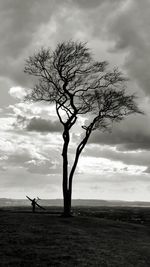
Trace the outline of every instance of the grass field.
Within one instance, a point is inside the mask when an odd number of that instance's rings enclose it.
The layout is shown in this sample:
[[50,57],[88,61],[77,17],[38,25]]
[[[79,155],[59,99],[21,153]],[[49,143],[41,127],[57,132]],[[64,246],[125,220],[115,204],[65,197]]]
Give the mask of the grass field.
[[49,267],[60,266],[69,267],[74,266],[113,267],[150,267],[150,208],[121,208],[117,207],[111,208],[107,207],[93,208],[74,208],[75,217],[69,218],[61,218],[59,214],[59,208],[50,208],[45,212],[38,212],[33,214],[26,208],[20,208],[0,209],[0,266],[22,266],[29,266]]

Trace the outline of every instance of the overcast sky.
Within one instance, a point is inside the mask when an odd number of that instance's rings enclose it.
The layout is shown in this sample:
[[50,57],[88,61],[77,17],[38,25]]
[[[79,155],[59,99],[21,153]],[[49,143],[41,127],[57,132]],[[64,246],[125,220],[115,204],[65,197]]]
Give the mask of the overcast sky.
[[[1,92],[0,103],[0,197],[24,198],[28,193],[31,197],[52,198],[62,198],[62,162],[61,151],[62,147],[61,128],[58,122],[54,107],[43,104],[31,104],[23,103],[22,99],[25,93],[25,89],[31,87],[31,81],[27,75],[23,73],[25,59],[36,51],[42,46],[50,47],[54,49],[57,43],[65,40],[86,41],[91,49],[96,59],[109,61],[111,67],[118,66],[129,79],[127,91],[131,93],[136,91],[138,105],[144,111],[145,115],[135,115],[130,117],[118,124],[113,125],[112,133],[105,133],[95,132],[91,138],[80,160],[74,180],[73,187],[73,198],[86,198],[132,200],[150,201],[150,74],[150,15],[150,0],[43,0],[0,0],[0,88]],[[74,145],[80,141],[80,132],[75,131],[72,136],[72,144],[70,148],[70,161],[73,157]]]

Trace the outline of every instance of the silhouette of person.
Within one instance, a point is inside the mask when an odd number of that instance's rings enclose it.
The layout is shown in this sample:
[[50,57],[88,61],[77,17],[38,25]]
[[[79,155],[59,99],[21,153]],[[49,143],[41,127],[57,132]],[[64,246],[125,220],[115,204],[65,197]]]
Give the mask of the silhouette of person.
[[34,214],[35,210],[36,199],[34,198],[31,203],[32,207],[32,211]]

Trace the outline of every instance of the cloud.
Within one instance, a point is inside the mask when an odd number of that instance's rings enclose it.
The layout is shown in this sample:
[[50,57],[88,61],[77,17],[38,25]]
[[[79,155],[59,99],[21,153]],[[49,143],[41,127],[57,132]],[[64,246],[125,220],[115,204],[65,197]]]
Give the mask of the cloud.
[[9,93],[11,96],[20,100],[23,100],[27,93],[25,89],[25,88],[18,86],[14,87],[12,87],[10,88]]
[[26,164],[27,170],[28,172],[33,173],[37,173],[43,175],[60,174],[62,170],[62,169],[60,164],[53,161],[48,160],[38,163],[38,164],[32,160],[33,161],[31,161]]
[[[14,105],[10,105],[7,109],[9,113],[6,115],[12,118],[11,121],[13,120],[12,127],[13,125],[14,131],[19,129],[25,132],[23,133],[26,134],[25,130],[30,131],[45,132],[61,132],[62,128],[61,124],[58,120],[58,118],[56,114],[55,107],[53,104],[41,103],[34,103],[20,102]],[[26,91],[22,88],[18,87],[14,87],[8,92],[15,97],[18,97],[18,99],[22,100],[22,96],[26,95]]]
[[59,121],[56,121],[52,122],[52,121],[40,118],[33,117],[27,125],[26,129],[29,131],[46,132],[60,132],[62,131],[62,127]]
[[[1,27],[0,34],[1,38],[0,51],[1,60],[0,67],[0,77],[6,80],[8,79],[11,83],[10,87],[32,87],[36,79],[30,77],[23,72],[26,58],[34,53],[39,47],[44,46],[54,48],[59,41],[72,39],[84,41],[88,41],[96,57],[97,57],[101,60],[110,59],[111,61],[110,54],[114,61],[119,60],[121,56],[114,56],[105,49],[110,47],[110,39],[109,41],[103,38],[103,32],[108,20],[112,17],[112,13],[116,12],[122,5],[123,1],[119,0],[96,1],[74,1],[64,0],[52,1],[46,0],[41,4],[40,0],[34,0],[22,2],[15,0],[12,2],[9,0],[2,0],[0,3],[0,19]],[[10,100],[10,97],[5,89],[6,98],[6,102]]]
[[120,10],[120,13],[118,13],[118,16],[114,17],[110,25],[107,29],[108,33],[108,38],[114,41],[112,52],[117,53],[118,51],[127,53],[125,58],[124,67],[127,72],[129,77],[138,84],[139,88],[145,92],[148,96],[150,93],[150,85],[149,70],[150,66],[149,49],[150,38],[149,31],[149,16],[150,8],[149,1],[145,0],[144,1],[136,0],[131,1],[126,1],[127,3],[124,9]]
[[[18,0],[14,0],[13,2],[9,0],[2,0],[0,4],[1,16],[1,23],[2,27],[1,29],[2,33],[6,32],[10,34],[4,35],[3,42],[6,46],[3,46],[3,52],[8,54],[11,50],[11,54],[14,58],[20,54],[23,50],[30,42],[33,36],[33,34],[39,26],[39,24],[43,23],[48,21],[52,13],[55,9],[55,5],[53,2],[46,0],[43,2],[45,3],[41,5],[39,0],[35,2],[34,0],[29,1],[21,2]],[[8,42],[8,38],[10,38],[12,42]],[[5,19],[7,16],[7,24]]]
[[9,0],[2,0],[0,3],[0,21],[1,27],[0,34],[1,38],[0,51],[1,61],[0,66],[0,70],[1,76],[5,77],[9,77],[14,83],[13,85],[19,84],[20,85],[28,84],[28,78],[23,73],[24,61],[27,56],[31,51],[33,52],[39,45],[40,39],[35,41],[35,37],[38,33],[40,27],[46,26],[51,20],[54,14],[65,5],[67,1],[62,2],[58,0],[57,3],[53,1],[46,0],[41,4],[40,0],[34,1],[36,0],[26,1],[14,0],[13,2]]
[[[13,86],[19,85],[20,86],[28,86],[32,84],[33,80],[23,73],[24,64],[26,58],[37,50],[41,46],[49,46],[54,48],[57,42],[68,39],[79,39],[87,41],[92,41],[94,39],[98,40],[100,36],[106,21],[112,14],[123,2],[119,0],[111,1],[96,1],[98,0],[90,1],[74,1],[64,0],[52,1],[46,0],[41,4],[40,0],[34,0],[22,2],[15,0],[12,2],[9,0],[2,0],[0,4],[1,15],[0,17],[1,29],[0,33],[1,39],[0,50],[1,62],[5,62],[5,64],[0,63],[0,68],[1,76],[8,77],[13,81]],[[98,51],[100,42],[97,45]]]
[[110,175],[102,173],[96,176],[94,175],[90,176],[92,175],[79,174],[74,181],[74,187],[73,194],[74,198],[78,198],[79,194],[81,198],[85,198],[89,199],[92,198],[96,199],[117,200],[123,200],[134,201],[139,199],[145,201],[149,201],[149,195],[150,181],[149,177],[145,174],[141,174],[141,175],[122,173],[123,174],[118,173],[110,174]]
[[140,165],[140,166],[134,164],[133,166],[131,161],[130,164],[126,165],[125,162],[122,162],[121,159],[117,159],[117,157],[114,152],[114,155],[110,150],[110,156],[106,156],[106,152],[104,149],[103,154],[101,150],[101,152],[98,157],[92,157],[92,155],[88,155],[88,157],[86,152],[82,158],[81,156],[78,166],[79,170],[81,169],[81,172],[79,171],[79,173],[81,173],[91,174],[91,178],[92,176],[93,175],[99,175],[103,174],[105,176],[107,173],[107,177],[110,173],[111,175],[115,173],[120,174],[126,173],[127,175],[130,174],[138,174],[140,175],[144,170],[145,172],[145,167]]
[[9,113],[9,115],[18,117],[18,115],[24,117],[25,117],[28,119],[33,117],[36,116],[44,118],[44,119],[53,118],[53,120],[56,120],[57,118],[55,107],[55,105],[44,103],[45,102],[38,103],[34,102],[36,103],[30,102],[32,103],[26,102],[20,102],[13,105],[9,105],[7,109]]
[[148,166],[145,171],[145,173],[146,173],[150,174],[150,166]]
[[9,93],[8,93],[11,86],[12,86],[12,82],[8,77],[7,79],[3,77],[0,77],[0,89],[1,93],[0,102],[0,107],[4,107],[8,105],[13,104],[15,103],[15,99],[12,98]]
[[81,8],[86,9],[86,8],[89,9],[94,9],[98,7],[100,6],[98,5],[102,5],[105,1],[105,3],[109,1],[103,0],[98,1],[100,0],[89,1],[91,0],[74,0],[76,1],[72,1],[72,3],[74,2],[76,4]]
[[0,170],[1,179],[0,182],[0,193],[1,197],[20,198],[25,198],[26,195],[33,196],[37,197],[38,196],[44,199],[45,198],[60,198],[61,196],[61,188],[60,183],[61,177],[59,174],[55,175],[52,174],[49,176],[36,173],[29,173],[26,169],[22,168],[11,168],[6,171],[5,172]]
[[[137,169],[139,167],[137,166],[145,167],[141,169],[145,171],[148,165],[149,167],[150,163],[150,152],[149,150],[141,151],[134,151],[127,152],[123,151],[119,151],[115,148],[113,148],[109,146],[104,146],[98,145],[100,146],[93,144],[89,144],[85,149],[84,153],[82,154],[85,156],[89,156],[95,158],[101,158],[108,159],[113,162],[115,161],[119,162],[118,167],[119,168],[120,161],[121,162],[128,166],[132,165],[136,166]],[[113,165],[112,163],[112,167],[113,169]]]
[[150,149],[150,128],[149,123],[150,117],[147,115],[134,115],[124,120],[120,123],[116,124],[113,125],[111,132],[101,132],[97,130],[97,131],[92,134],[89,143],[101,144],[105,144],[113,146],[117,146],[118,149],[127,151],[127,150]]
[[76,3],[74,4],[78,5],[78,7],[86,10],[87,9],[92,9],[103,8],[103,6],[109,7],[116,6],[116,7],[121,4],[125,2],[125,0],[112,0],[114,1],[110,0],[92,0],[94,1],[86,0],[73,0],[72,3],[72,4]]
[[[61,173],[61,167],[60,158],[61,160],[60,152],[61,152],[59,143],[56,136],[56,144],[50,136],[39,136],[39,133],[35,133],[31,135],[17,134],[8,132],[4,134],[3,139],[1,133],[0,144],[0,169],[7,172],[11,169],[17,168],[26,169],[30,173],[37,173],[40,175],[46,175],[56,173]],[[11,140],[12,136],[14,138]]]

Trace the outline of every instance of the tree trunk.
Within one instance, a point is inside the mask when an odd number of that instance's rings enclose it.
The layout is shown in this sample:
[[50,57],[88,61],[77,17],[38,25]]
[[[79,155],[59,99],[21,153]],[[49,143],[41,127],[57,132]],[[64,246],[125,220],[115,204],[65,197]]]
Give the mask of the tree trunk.
[[76,150],[76,153],[74,163],[71,170],[69,177],[68,176],[68,146],[70,138],[69,134],[69,130],[66,128],[65,127],[63,134],[64,143],[63,148],[62,157],[63,155],[63,191],[64,205],[64,209],[63,216],[66,217],[71,217],[71,209],[72,191],[72,184],[74,173],[76,169],[78,163],[79,157],[88,140],[89,137],[92,130],[92,128],[88,129],[88,130],[85,137],[78,146]]
[[68,186],[68,146],[70,138],[69,136],[69,132],[67,128],[64,131],[63,136],[64,142],[62,155],[63,157],[63,193],[64,203],[64,207],[63,216],[66,217],[70,217],[71,215],[71,192],[68,188],[69,184]]
[[66,217],[71,217],[71,195],[69,190],[66,190],[65,194],[64,195],[64,207],[63,216]]

